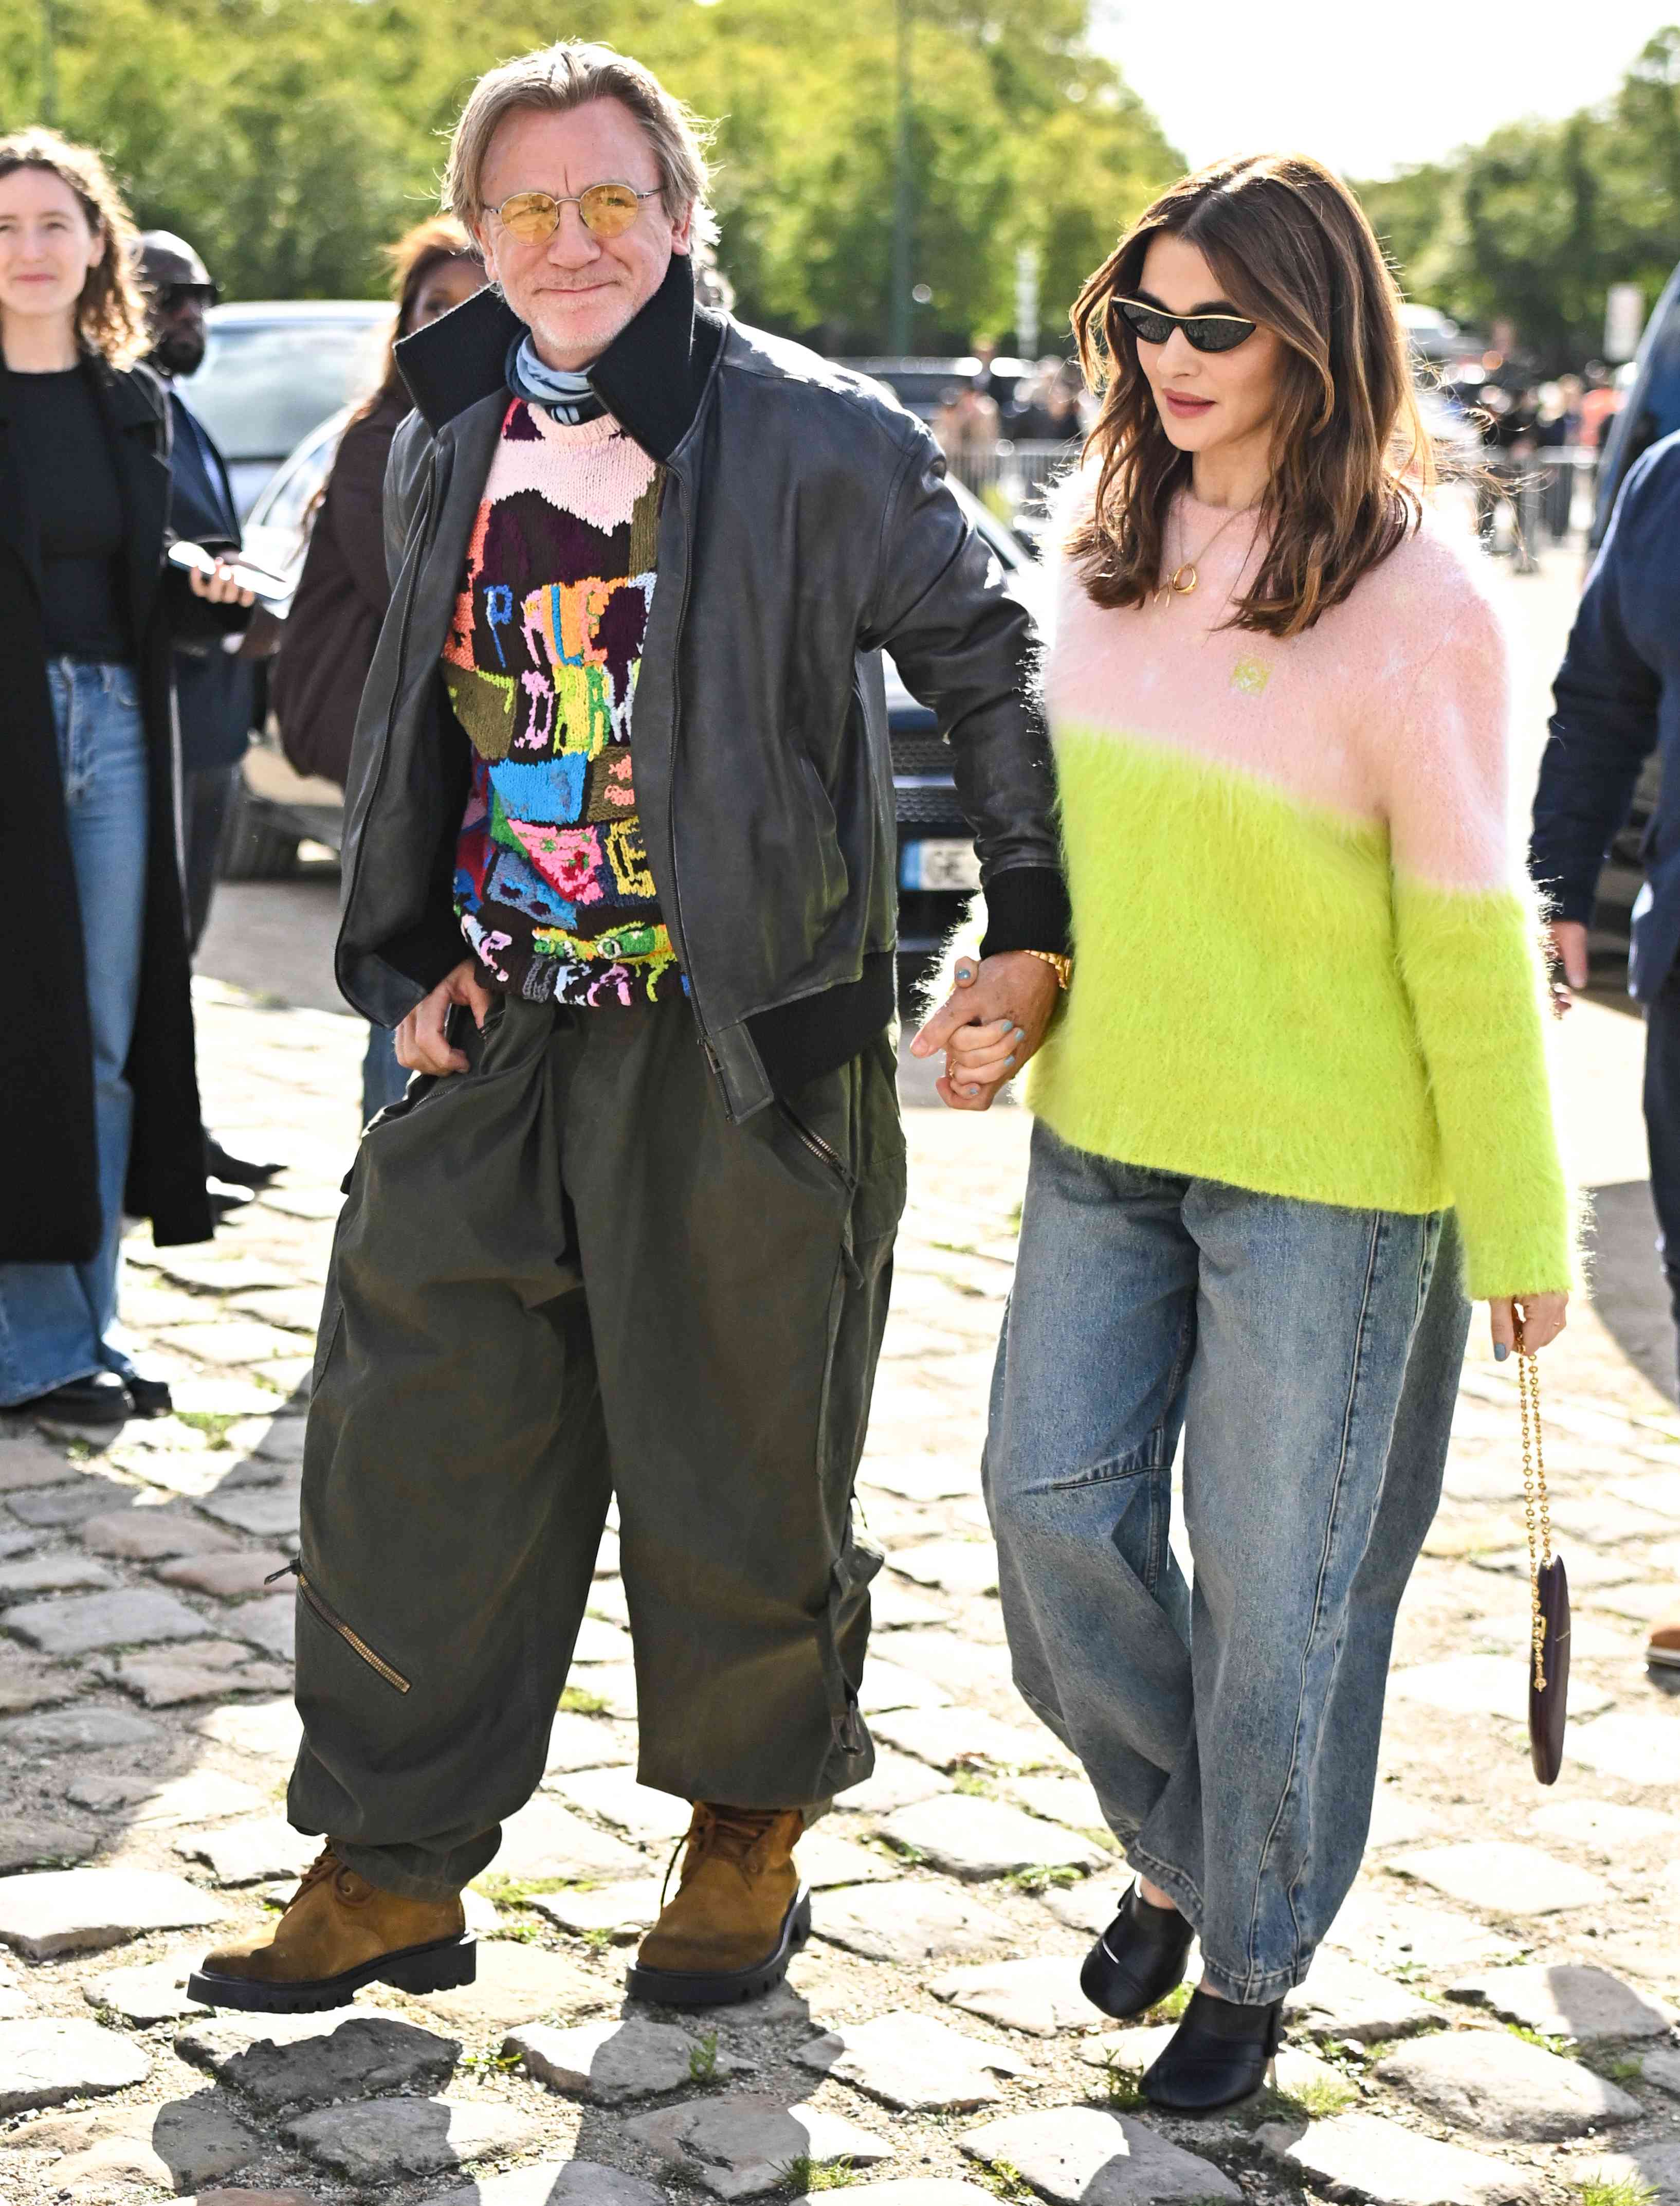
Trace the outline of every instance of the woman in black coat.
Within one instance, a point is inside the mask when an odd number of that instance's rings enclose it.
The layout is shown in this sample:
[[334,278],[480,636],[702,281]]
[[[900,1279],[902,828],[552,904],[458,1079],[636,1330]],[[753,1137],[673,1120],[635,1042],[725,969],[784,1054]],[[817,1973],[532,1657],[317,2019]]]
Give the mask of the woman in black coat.
[[0,862],[26,945],[29,984],[13,1007],[0,1056],[0,1403],[101,1423],[168,1405],[167,1389],[140,1380],[113,1338],[122,1212],[150,1218],[160,1245],[210,1237],[181,877],[179,760],[170,686],[171,633],[223,632],[246,619],[229,575],[206,581],[164,566],[170,474],[169,414],[157,379],[134,364],[146,345],[145,313],[131,273],[132,224],[96,153],[35,129],[0,139]]

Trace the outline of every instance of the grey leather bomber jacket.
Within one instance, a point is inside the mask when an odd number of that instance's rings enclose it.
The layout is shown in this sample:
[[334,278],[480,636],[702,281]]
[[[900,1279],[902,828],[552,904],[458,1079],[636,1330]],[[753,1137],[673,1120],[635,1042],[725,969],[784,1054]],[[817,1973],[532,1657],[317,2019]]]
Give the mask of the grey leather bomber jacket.
[[[1033,694],[1033,624],[949,492],[942,457],[924,427],[878,387],[799,348],[695,309],[690,262],[678,255],[660,289],[590,371],[592,385],[624,428],[668,468],[657,547],[657,578],[632,716],[635,786],[651,869],[712,1068],[736,1120],[854,1055],[894,1015],[897,842],[880,648],[890,648],[907,687],[936,712],[953,747],[956,787],[975,836],[989,910],[986,950],[1065,949],[1067,924],[1047,738]],[[398,357],[417,408],[397,433],[386,479],[384,521],[394,590],[359,712],[350,771],[337,977],[346,997],[373,1021],[394,1024],[466,954],[451,907],[454,850],[468,780],[469,747],[446,701],[438,665],[507,397],[503,364],[519,325],[499,295],[486,290],[400,345]]]

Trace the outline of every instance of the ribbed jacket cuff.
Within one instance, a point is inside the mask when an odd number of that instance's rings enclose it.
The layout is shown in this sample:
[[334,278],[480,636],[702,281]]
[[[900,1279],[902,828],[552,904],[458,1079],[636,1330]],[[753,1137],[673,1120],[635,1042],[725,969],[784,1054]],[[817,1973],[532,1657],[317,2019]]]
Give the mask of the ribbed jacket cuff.
[[1059,869],[1022,866],[992,876],[985,886],[987,930],[980,947],[982,958],[1013,951],[1034,950],[1067,955],[1070,949],[1070,911],[1067,887]]

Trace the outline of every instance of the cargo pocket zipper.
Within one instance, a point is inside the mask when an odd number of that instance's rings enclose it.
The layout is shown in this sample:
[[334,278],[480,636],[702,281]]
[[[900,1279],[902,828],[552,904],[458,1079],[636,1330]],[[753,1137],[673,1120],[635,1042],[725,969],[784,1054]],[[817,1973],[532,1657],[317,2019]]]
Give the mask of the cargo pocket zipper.
[[304,1576],[300,1562],[294,1560],[264,1579],[266,1585],[289,1575],[295,1577],[300,1593],[323,1623],[342,1637],[358,1656],[389,1684],[403,1695],[411,1690],[411,1682],[384,1660],[345,1622]]

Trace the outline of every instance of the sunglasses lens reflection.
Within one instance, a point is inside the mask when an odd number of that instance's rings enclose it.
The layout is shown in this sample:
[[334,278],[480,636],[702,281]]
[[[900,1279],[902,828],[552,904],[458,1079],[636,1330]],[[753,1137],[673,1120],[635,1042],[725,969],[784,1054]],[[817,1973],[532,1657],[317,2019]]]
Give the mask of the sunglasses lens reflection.
[[1186,325],[1187,334],[1193,347],[1204,353],[1223,353],[1235,349],[1253,334],[1254,325],[1245,322],[1211,319]]
[[593,236],[610,239],[623,234],[635,220],[640,203],[634,193],[623,186],[602,185],[591,188],[581,195],[580,214]]
[[1169,318],[1139,306],[1125,304],[1121,307],[1122,315],[1135,334],[1144,342],[1158,345],[1165,343],[1171,337],[1174,325]]
[[498,212],[503,226],[519,241],[526,242],[541,242],[552,236],[557,225],[560,212],[557,202],[547,193],[530,192],[515,194],[503,203]]

